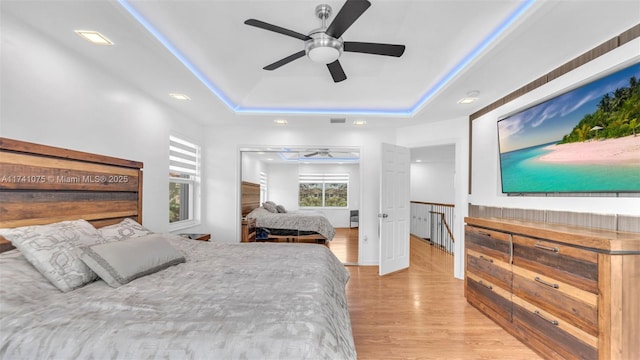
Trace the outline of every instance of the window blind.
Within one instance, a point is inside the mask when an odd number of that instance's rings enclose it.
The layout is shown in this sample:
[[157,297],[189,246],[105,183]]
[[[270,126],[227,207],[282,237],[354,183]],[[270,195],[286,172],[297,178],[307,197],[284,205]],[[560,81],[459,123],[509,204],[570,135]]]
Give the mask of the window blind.
[[302,183],[349,183],[349,174],[299,174],[299,182]]
[[180,177],[187,176],[189,177],[198,175],[199,153],[199,147],[196,145],[189,142],[173,136],[170,136],[169,152],[169,169],[171,174],[176,174]]

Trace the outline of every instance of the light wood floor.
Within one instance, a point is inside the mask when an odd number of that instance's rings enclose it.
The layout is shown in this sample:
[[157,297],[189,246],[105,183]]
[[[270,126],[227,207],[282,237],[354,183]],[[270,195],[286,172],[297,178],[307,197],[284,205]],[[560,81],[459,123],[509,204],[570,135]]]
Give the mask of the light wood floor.
[[[541,359],[535,353],[468,304],[464,296],[464,281],[453,278],[453,257],[431,246],[425,241],[411,237],[411,265],[409,269],[382,277],[378,276],[378,266],[347,266],[351,276],[346,288],[355,344],[359,360],[403,359]],[[336,248],[342,247],[335,243]]]
[[333,239],[329,242],[328,246],[340,261],[346,264],[357,264],[358,260],[358,228],[336,228],[336,233]]

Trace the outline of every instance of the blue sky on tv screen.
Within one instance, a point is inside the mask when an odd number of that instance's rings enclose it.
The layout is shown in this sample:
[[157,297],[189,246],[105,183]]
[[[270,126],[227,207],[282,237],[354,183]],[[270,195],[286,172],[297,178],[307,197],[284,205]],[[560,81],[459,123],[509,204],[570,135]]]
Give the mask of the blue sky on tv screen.
[[575,125],[586,115],[595,111],[600,100],[605,94],[610,93],[619,88],[629,86],[629,79],[633,76],[640,80],[640,62],[597,80],[510,116],[498,122],[499,134],[500,152],[503,153],[561,140],[563,136],[571,132]]

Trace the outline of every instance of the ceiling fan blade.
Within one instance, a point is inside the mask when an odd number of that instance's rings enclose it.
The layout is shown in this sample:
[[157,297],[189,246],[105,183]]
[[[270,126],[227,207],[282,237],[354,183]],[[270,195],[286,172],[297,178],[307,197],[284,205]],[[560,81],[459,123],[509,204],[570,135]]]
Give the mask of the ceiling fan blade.
[[368,0],[347,0],[325,32],[326,34],[335,38],[340,38],[347,29],[368,9],[371,4]]
[[334,62],[327,64],[327,66],[330,72],[333,79],[336,83],[347,79],[346,74],[345,74],[341,65],[338,60],[334,61]]
[[278,33],[296,38],[304,41],[312,39],[309,36],[287,29],[274,25],[259,20],[253,19],[247,19],[244,23],[248,25],[275,32]]
[[274,70],[299,58],[304,57],[306,53],[304,49],[301,51],[293,54],[284,58],[264,67],[263,69],[266,70]]
[[355,42],[349,42],[345,41],[343,44],[343,51],[348,52],[355,52],[372,54],[389,56],[400,57],[404,53],[405,49],[405,45],[385,44],[377,43]]
[[319,152],[312,152],[314,153],[306,154],[305,153],[304,157],[311,157],[319,154]]

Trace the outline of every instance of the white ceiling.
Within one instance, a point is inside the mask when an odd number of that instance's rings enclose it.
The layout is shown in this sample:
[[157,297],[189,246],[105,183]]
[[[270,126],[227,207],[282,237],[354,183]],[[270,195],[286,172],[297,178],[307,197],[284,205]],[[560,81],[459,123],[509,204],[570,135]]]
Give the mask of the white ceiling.
[[359,164],[360,160],[359,148],[349,147],[339,147],[333,146],[320,148],[316,147],[308,148],[266,148],[262,147],[256,148],[241,148],[243,161],[249,161],[262,162],[266,164],[289,164],[293,165],[306,164]]
[[[255,124],[272,122],[276,118],[286,118],[291,126],[330,126],[329,117],[346,117],[349,124],[358,119],[367,119],[367,126],[395,126],[467,116],[512,91],[637,24],[640,20],[640,1],[636,0],[526,0],[425,0],[421,1],[371,0],[372,5],[343,35],[344,40],[404,44],[407,49],[401,58],[343,52],[340,60],[348,79],[334,84],[326,67],[303,57],[274,71],[264,71],[262,67],[305,48],[301,40],[245,25],[245,19],[254,18],[302,33],[321,26],[313,11],[321,1],[215,0],[122,1],[4,1],[0,2],[3,23],[31,27],[47,38],[124,81],[130,82],[153,97],[204,124],[229,123]],[[102,47],[88,44],[73,33],[75,29],[97,30],[111,39],[116,46]],[[456,102],[470,91],[479,91],[478,102],[462,106]],[[190,101],[181,102],[168,97],[169,92],[184,93],[191,97]],[[326,1],[336,14],[345,1]]]

